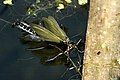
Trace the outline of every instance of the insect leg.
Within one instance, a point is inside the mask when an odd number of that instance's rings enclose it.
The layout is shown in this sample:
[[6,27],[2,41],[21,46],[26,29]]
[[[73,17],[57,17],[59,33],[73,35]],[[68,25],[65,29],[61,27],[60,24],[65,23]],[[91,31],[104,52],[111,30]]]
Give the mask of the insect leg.
[[28,49],[26,50],[32,50],[30,51],[39,50],[44,49],[46,47],[40,47],[40,48]]
[[81,40],[80,38],[76,44],[77,45],[81,42],[82,38]]
[[52,58],[45,61],[47,62],[55,60],[56,58],[63,54],[64,53],[59,53],[59,54]]
[[62,52],[52,58],[45,61],[47,62],[55,60],[55,59],[64,53],[60,48],[54,45],[50,44],[48,45],[52,46],[61,51]]

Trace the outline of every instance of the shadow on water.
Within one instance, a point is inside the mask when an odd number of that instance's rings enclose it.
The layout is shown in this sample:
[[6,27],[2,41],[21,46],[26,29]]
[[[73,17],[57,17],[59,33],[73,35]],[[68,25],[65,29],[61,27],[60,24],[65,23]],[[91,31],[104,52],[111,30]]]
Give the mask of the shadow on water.
[[[75,73],[74,71],[70,72],[68,71],[66,75],[65,76],[61,78],[61,75],[65,72],[66,68],[66,67],[70,66],[69,61],[68,63],[65,55],[61,56],[54,61],[50,63],[45,63],[45,60],[51,57],[52,57],[58,53],[60,51],[50,46],[47,46],[47,42],[43,42],[39,43],[35,42],[25,42],[25,40],[20,39],[21,35],[22,35],[20,31],[18,29],[14,29],[10,27],[12,26],[8,24],[8,25],[2,21],[0,21],[0,29],[3,29],[0,32],[0,69],[0,79],[3,80],[66,80],[72,75],[74,75],[71,73]],[[84,40],[87,23],[87,19],[88,13],[87,9],[79,7],[76,13],[70,17],[67,17],[61,20],[58,20],[60,24],[61,24],[66,27],[67,27],[67,29],[69,37],[71,37],[79,33],[81,33],[81,35],[71,39],[76,43],[79,38],[83,38],[82,43],[84,43]],[[17,19],[21,19],[21,15],[24,15],[25,13],[24,7],[26,7],[26,4],[24,4],[24,1],[17,0],[15,4],[11,7],[0,6],[0,18],[2,18],[11,22],[15,21]],[[45,47],[45,44],[47,49],[33,51],[27,50],[27,48],[31,48],[43,46],[44,45]],[[65,46],[61,45],[59,46],[62,48]],[[81,47],[81,44],[84,49],[84,47],[81,43],[80,45]],[[33,56],[33,60],[28,58],[32,58]],[[5,27],[3,26],[5,25]],[[1,28],[3,28],[4,27],[4,29]]]

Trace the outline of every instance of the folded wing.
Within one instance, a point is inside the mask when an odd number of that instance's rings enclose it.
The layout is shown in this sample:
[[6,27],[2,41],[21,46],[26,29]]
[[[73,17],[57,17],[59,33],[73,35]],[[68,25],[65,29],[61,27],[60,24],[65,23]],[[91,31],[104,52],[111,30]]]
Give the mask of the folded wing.
[[41,26],[36,24],[32,24],[31,27],[32,25],[32,29],[36,32],[38,36],[41,36],[39,37],[43,39],[42,40],[54,42],[58,43],[62,42],[62,39],[57,36],[53,33],[47,29]]
[[61,41],[67,41],[65,40],[69,39],[66,34],[59,26],[56,20],[51,16],[47,17],[49,18],[43,18],[43,21],[46,28],[47,29],[53,33],[61,39],[63,40]]

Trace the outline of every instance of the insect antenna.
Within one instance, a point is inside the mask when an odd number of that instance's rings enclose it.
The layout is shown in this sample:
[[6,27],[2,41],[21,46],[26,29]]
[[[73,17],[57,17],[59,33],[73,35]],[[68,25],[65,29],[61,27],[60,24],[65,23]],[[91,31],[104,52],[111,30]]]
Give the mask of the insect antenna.
[[9,24],[13,24],[12,23],[8,21],[1,18],[0,19],[0,20]]
[[[12,22],[10,22],[1,18],[0,17],[0,21],[2,21],[11,25],[12,25]],[[5,28],[7,24],[5,24],[0,30],[0,32]]]
[[76,37],[81,35],[83,33],[81,32],[77,34],[76,34],[69,39],[72,39]]

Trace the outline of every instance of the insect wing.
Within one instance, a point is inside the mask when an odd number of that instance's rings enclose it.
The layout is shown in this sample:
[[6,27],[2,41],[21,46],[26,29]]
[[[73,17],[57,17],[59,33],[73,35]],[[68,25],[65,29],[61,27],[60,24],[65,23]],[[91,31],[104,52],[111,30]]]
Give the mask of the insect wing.
[[59,26],[56,20],[51,16],[47,17],[49,18],[43,18],[43,21],[46,28],[52,32],[57,36],[63,40],[64,41],[68,38],[66,34]]
[[60,38],[55,35],[50,31],[45,28],[40,26],[41,25],[33,24],[32,23],[32,27],[34,31],[39,35],[37,36],[40,36],[43,40],[48,41],[59,43],[62,41]]

